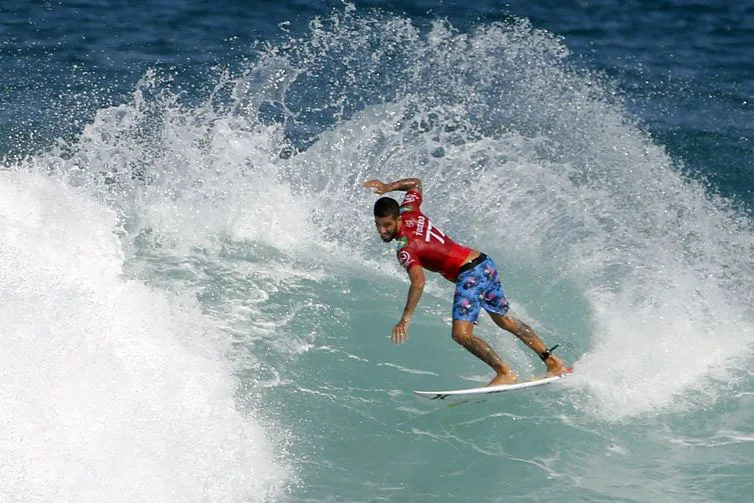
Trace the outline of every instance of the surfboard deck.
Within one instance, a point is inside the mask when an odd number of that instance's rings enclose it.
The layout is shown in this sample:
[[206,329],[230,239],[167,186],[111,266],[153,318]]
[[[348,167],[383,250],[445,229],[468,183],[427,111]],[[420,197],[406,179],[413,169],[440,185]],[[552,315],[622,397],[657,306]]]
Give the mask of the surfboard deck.
[[500,393],[519,390],[536,387],[552,383],[570,375],[574,369],[568,368],[569,372],[555,376],[544,376],[535,378],[514,384],[489,386],[441,391],[413,391],[416,395],[433,400],[458,399],[483,398]]

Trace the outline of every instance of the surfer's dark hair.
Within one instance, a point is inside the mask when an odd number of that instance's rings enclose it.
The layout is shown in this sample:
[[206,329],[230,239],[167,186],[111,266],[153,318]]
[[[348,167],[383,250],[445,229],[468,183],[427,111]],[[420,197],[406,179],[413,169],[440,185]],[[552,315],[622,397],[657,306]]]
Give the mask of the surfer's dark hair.
[[378,218],[388,217],[397,218],[400,214],[400,210],[397,201],[389,197],[382,197],[375,202],[374,209],[374,216]]

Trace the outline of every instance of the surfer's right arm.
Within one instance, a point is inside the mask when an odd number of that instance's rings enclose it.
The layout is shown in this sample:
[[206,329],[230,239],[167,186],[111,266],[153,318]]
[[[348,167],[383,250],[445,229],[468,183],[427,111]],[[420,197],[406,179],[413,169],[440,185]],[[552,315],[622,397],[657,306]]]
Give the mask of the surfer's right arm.
[[400,320],[395,326],[392,333],[392,341],[396,344],[402,344],[408,338],[408,326],[416,308],[422,295],[425,283],[425,276],[422,267],[417,265],[409,269],[408,273],[411,283],[407,297],[406,305],[402,316]]
[[377,179],[367,181],[363,184],[365,188],[372,188],[376,194],[380,195],[394,191],[401,191],[406,192],[411,191],[415,191],[421,194],[422,192],[422,181],[418,178],[408,178],[388,183],[384,183]]

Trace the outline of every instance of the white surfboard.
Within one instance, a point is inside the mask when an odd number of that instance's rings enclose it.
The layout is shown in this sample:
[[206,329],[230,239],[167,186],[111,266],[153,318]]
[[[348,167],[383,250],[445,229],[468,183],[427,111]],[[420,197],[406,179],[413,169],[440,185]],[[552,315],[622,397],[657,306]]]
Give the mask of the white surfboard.
[[552,383],[570,375],[572,369],[567,373],[555,376],[544,376],[513,384],[490,386],[442,391],[413,391],[416,395],[434,400],[486,398],[496,394],[540,386]]

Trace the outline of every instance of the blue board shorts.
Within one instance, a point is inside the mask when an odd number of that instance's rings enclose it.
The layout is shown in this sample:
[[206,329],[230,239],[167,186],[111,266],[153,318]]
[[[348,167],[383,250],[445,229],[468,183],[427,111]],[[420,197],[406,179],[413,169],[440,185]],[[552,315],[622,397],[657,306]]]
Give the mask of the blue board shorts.
[[494,261],[482,253],[478,258],[462,266],[457,278],[452,313],[453,320],[477,322],[482,307],[490,313],[506,315],[510,307],[504,293]]

